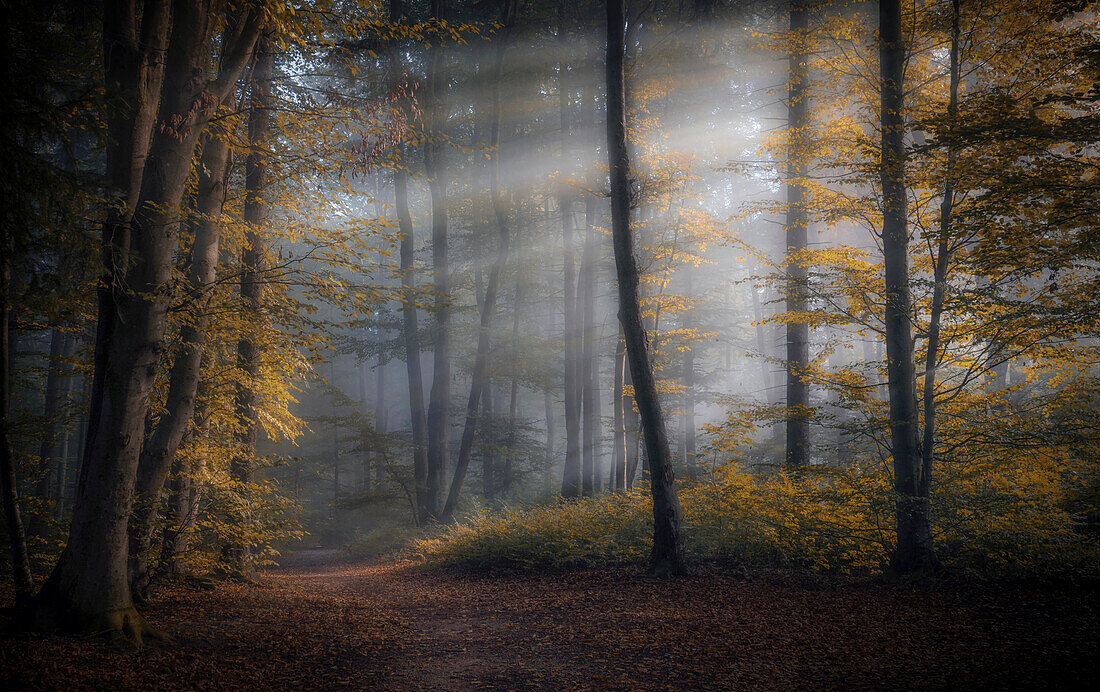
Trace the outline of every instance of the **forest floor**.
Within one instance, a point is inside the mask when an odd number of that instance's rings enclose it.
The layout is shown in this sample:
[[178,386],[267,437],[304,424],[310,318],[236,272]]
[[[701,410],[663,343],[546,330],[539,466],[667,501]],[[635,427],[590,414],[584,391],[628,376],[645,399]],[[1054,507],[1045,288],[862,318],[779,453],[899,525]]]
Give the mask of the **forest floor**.
[[778,575],[736,576],[713,571],[670,581],[652,580],[629,568],[530,574],[475,575],[422,569],[401,563],[351,560],[332,550],[300,552],[264,575],[262,585],[221,585],[209,590],[175,585],[157,590],[144,614],[173,641],[127,653],[97,637],[73,638],[6,633],[0,636],[0,689],[432,689],[800,689],[1013,688],[1096,689],[1100,681],[1100,600],[1095,588],[937,582],[932,584],[802,583]]

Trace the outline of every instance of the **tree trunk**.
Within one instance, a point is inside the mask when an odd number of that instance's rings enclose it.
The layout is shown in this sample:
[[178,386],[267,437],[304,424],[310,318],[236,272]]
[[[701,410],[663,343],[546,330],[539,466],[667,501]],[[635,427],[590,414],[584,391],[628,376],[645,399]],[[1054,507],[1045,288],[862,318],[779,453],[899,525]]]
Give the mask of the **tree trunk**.
[[805,375],[809,360],[809,330],[803,316],[809,308],[808,269],[806,261],[809,193],[806,180],[808,168],[809,88],[808,10],[805,0],[790,0],[790,24],[789,39],[794,43],[789,59],[788,137],[786,236],[786,294],[787,324],[786,374],[787,382],[786,463],[794,468],[809,463],[809,385]]
[[[430,518],[439,518],[441,513],[440,498],[444,485],[449,453],[450,421],[450,338],[449,329],[450,307],[450,272],[448,258],[448,229],[446,187],[446,171],[442,144],[446,118],[445,94],[447,89],[442,38],[432,38],[429,53],[428,98],[429,135],[425,150],[425,167],[430,189],[432,216],[432,249],[434,274],[435,316],[432,332],[433,348],[433,378],[427,413],[427,434],[428,440],[426,501]],[[446,21],[446,0],[431,0],[431,15],[433,20]]]
[[[172,579],[184,577],[188,574],[186,558],[198,514],[201,497],[201,477],[205,467],[205,462],[202,456],[190,462],[182,456],[176,455],[173,461],[173,469],[169,485],[169,494],[165,513],[164,532],[159,563],[155,577]],[[201,428],[205,425],[196,419],[196,427]]]
[[45,519],[48,512],[50,501],[57,502],[61,496],[52,493],[56,486],[59,410],[71,384],[71,376],[64,371],[69,368],[65,361],[71,358],[75,347],[75,338],[55,328],[51,334],[51,340],[47,379],[44,400],[43,423],[39,453],[39,461],[33,491],[43,504],[40,511],[31,515],[26,528],[28,534],[44,538],[46,529]]
[[928,497],[920,494],[921,457],[918,440],[918,416],[915,386],[914,344],[911,329],[911,305],[909,283],[907,210],[905,167],[903,74],[906,48],[902,36],[900,0],[880,0],[881,138],[881,182],[883,193],[883,252],[885,267],[885,328],[891,436],[897,517],[897,543],[891,567],[898,574],[929,569],[935,562],[932,544]]
[[[696,453],[695,392],[695,356],[693,343],[689,342],[683,354],[683,368],[682,379],[684,387],[682,419],[684,462],[687,475],[690,480],[698,478],[698,471]],[[683,324],[687,339],[693,339],[692,333],[695,327],[693,309],[689,307],[684,313]],[[684,268],[687,273],[687,295],[690,297],[694,295],[693,279],[691,265]]]
[[582,491],[585,496],[590,496],[598,491],[599,480],[598,463],[598,405],[597,401],[598,373],[595,320],[596,260],[596,247],[594,208],[595,201],[590,198],[585,201],[586,238],[583,250],[579,286],[579,310],[582,324],[581,331],[581,372],[580,376],[582,416]]
[[[565,181],[560,183],[559,200],[563,237],[564,326],[563,330],[564,350],[564,395],[566,442],[566,452],[561,493],[564,498],[578,497],[583,493],[581,434],[581,392],[579,359],[577,337],[577,313],[572,195]],[[569,108],[569,90],[567,80],[568,64],[564,59],[559,62],[558,86],[561,154],[561,175],[565,177],[567,168],[571,166],[568,143],[571,130]],[[559,28],[559,40],[563,46],[567,43],[564,18],[565,3],[559,5],[563,16]]]
[[[243,331],[237,342],[237,361],[241,379],[237,384],[235,399],[235,411],[239,429],[236,437],[237,451],[230,463],[230,474],[243,505],[231,511],[242,528],[239,533],[246,533],[251,520],[248,504],[254,479],[255,452],[259,424],[257,394],[261,349],[263,279],[265,246],[264,232],[268,211],[268,204],[264,197],[268,181],[268,152],[271,136],[271,117],[275,43],[272,34],[264,34],[257,43],[250,83],[248,133],[250,148],[245,167],[245,194],[243,217],[246,226],[239,291],[242,305]],[[250,578],[254,572],[250,546],[244,541],[230,540],[225,547],[223,558],[229,571],[237,576]]]
[[[518,403],[518,378],[514,373],[511,382],[508,418],[508,434],[505,445],[507,454],[501,488],[502,495],[506,495],[510,492],[514,476],[513,461],[516,455],[515,450],[517,431]],[[511,339],[511,349],[513,357],[518,357],[519,332],[522,300],[522,280],[517,276],[515,288],[513,311],[513,321]]]
[[624,370],[626,366],[625,343],[621,337],[617,341],[615,356],[613,392],[613,423],[614,431],[611,488],[616,491],[622,491],[626,489],[626,438],[625,415],[626,398],[624,394]]
[[[491,78],[493,94],[490,136],[490,147],[494,152],[489,161],[490,173],[490,193],[496,222],[498,238],[497,255],[490,271],[481,308],[478,344],[472,376],[471,388],[467,403],[465,422],[454,474],[441,518],[444,523],[452,521],[469,463],[477,424],[478,404],[488,385],[488,365],[490,332],[501,273],[508,260],[510,234],[507,222],[507,212],[501,197],[499,173],[501,109],[500,81],[507,38],[506,34],[497,41],[495,62]],[[490,488],[491,479],[485,478],[486,488]]]
[[179,211],[198,138],[216,107],[226,97],[251,52],[262,19],[259,12],[246,11],[243,20],[228,22],[236,39],[224,58],[221,74],[214,80],[201,79],[211,55],[210,40],[218,23],[209,3],[176,1],[158,121],[143,174],[140,197],[131,225],[131,249],[135,259],[125,281],[126,291],[115,296],[117,315],[105,360],[96,364],[103,384],[102,402],[94,402],[90,418],[98,428],[91,433],[79,481],[67,546],[37,602],[37,624],[48,628],[115,631],[139,643],[146,626],[132,606],[127,569],[127,526],[150,393],[162,353]]
[[0,246],[2,261],[0,265],[0,491],[3,495],[4,512],[11,548],[12,566],[17,606],[22,607],[28,604],[34,592],[34,583],[30,569],[24,530],[18,500],[18,486],[14,460],[9,436],[10,420],[10,352],[9,348],[10,298],[10,267],[11,247],[6,224],[0,224],[3,229],[3,236]]
[[[133,596],[143,599],[149,582],[148,559],[163,488],[178,448],[193,417],[208,324],[208,305],[211,288],[215,282],[219,251],[222,209],[225,198],[230,159],[228,144],[228,127],[223,125],[204,134],[194,205],[190,222],[193,238],[186,287],[190,295],[192,318],[181,327],[178,346],[171,372],[164,413],[143,446],[138,466],[133,508],[129,522],[129,576]],[[234,112],[236,105],[232,90],[225,104],[228,112]]]
[[624,42],[625,22],[623,0],[607,0],[607,130],[612,216],[612,235],[619,290],[619,313],[640,416],[650,470],[654,521],[654,540],[651,558],[651,571],[660,575],[684,572],[684,556],[680,531],[681,515],[673,473],[669,443],[649,357],[647,338],[642,319],[639,297],[639,278],[630,223],[630,189],[625,106]]
[[935,417],[936,411],[935,392],[936,372],[939,360],[941,324],[945,298],[947,272],[951,257],[950,238],[954,197],[954,171],[957,155],[954,134],[958,112],[958,93],[960,77],[960,0],[952,0],[952,16],[948,113],[947,156],[944,178],[944,187],[940,210],[939,230],[934,271],[934,286],[928,335],[923,391],[924,401],[924,437],[921,445],[922,461],[919,488],[919,495],[925,498],[929,497],[935,440]]

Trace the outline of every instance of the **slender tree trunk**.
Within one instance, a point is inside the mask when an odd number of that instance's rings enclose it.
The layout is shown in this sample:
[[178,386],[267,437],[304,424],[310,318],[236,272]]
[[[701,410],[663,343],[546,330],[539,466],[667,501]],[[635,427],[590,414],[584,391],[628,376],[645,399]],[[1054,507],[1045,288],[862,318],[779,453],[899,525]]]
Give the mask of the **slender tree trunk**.
[[612,211],[612,234],[619,289],[619,317],[622,327],[640,415],[650,469],[654,523],[654,539],[650,569],[657,574],[673,574],[685,571],[683,547],[680,533],[681,515],[673,473],[669,444],[648,351],[647,335],[643,324],[639,298],[639,278],[630,223],[630,190],[625,105],[624,41],[625,23],[623,0],[608,0],[607,5],[607,133]]
[[[243,219],[246,225],[245,244],[241,260],[242,269],[239,289],[244,320],[244,331],[237,342],[237,362],[242,380],[237,383],[235,409],[239,427],[236,440],[237,451],[230,463],[230,472],[243,505],[236,509],[236,520],[246,527],[252,520],[249,504],[254,474],[255,456],[258,428],[258,388],[261,344],[264,257],[265,249],[264,227],[267,221],[268,203],[264,197],[268,181],[268,152],[271,136],[271,117],[275,43],[272,34],[264,34],[257,44],[251,79],[248,131],[250,149],[246,162]],[[249,544],[230,540],[224,555],[229,570],[239,576],[250,578],[254,568]]]
[[553,479],[552,472],[554,464],[554,436],[555,432],[554,417],[554,411],[551,393],[549,389],[544,390],[544,405],[546,424],[546,439],[544,465],[544,492],[548,496],[553,492]]
[[585,205],[586,237],[583,251],[579,284],[579,311],[582,323],[581,334],[581,372],[580,376],[582,416],[582,493],[588,497],[598,491],[599,477],[597,455],[598,412],[597,395],[598,379],[595,320],[596,260],[596,247],[594,208],[595,200],[586,198]]
[[614,431],[611,488],[616,491],[622,491],[626,489],[626,439],[625,414],[626,398],[624,394],[624,370],[626,366],[625,343],[621,337],[617,341],[615,356],[613,392],[613,421]]
[[[194,236],[187,278],[187,287],[190,293],[192,320],[182,326],[171,372],[164,413],[143,446],[139,460],[133,508],[129,522],[129,575],[133,596],[143,600],[149,580],[148,559],[163,488],[178,448],[193,417],[208,324],[209,291],[215,280],[219,253],[222,208],[224,203],[230,160],[227,127],[223,126],[209,131],[204,135],[193,211],[190,225]],[[230,95],[225,105],[229,113],[236,109],[235,98]]]
[[24,530],[18,500],[18,486],[14,460],[9,436],[10,424],[10,348],[9,335],[10,313],[10,267],[11,247],[6,224],[0,224],[3,229],[3,237],[0,243],[0,310],[0,491],[3,495],[4,512],[11,550],[13,576],[17,605],[22,607],[28,604],[34,592],[34,583],[30,568]]
[[39,453],[39,461],[34,484],[34,493],[43,504],[40,512],[31,514],[27,523],[27,534],[44,538],[46,530],[45,520],[51,500],[56,502],[60,496],[54,497],[52,491],[56,484],[58,437],[59,409],[71,383],[71,377],[63,371],[68,367],[63,363],[72,357],[75,339],[57,328],[51,332],[51,340],[47,379],[44,400],[43,423]]
[[897,508],[897,543],[891,567],[897,574],[929,569],[935,562],[932,543],[928,498],[920,493],[921,456],[918,438],[918,417],[915,384],[914,345],[911,330],[911,305],[909,283],[907,212],[906,207],[904,94],[903,77],[906,47],[903,41],[900,0],[880,0],[881,126],[881,181],[883,193],[883,251],[885,267],[885,325],[891,438]]
[[[698,470],[696,453],[695,392],[695,356],[693,343],[688,343],[683,355],[683,372],[682,377],[684,388],[683,411],[682,415],[684,462],[687,475],[693,479],[698,477]],[[683,325],[689,339],[693,339],[692,333],[695,328],[693,308],[689,308],[684,314]],[[694,296],[694,289],[692,267],[688,265],[685,269],[687,273],[687,293],[689,297]]]
[[[639,417],[635,404],[634,396],[624,394],[623,399],[625,437],[626,447],[625,457],[626,467],[625,485],[627,489],[632,489],[635,480],[640,459],[639,449],[641,434]],[[633,381],[629,363],[626,359],[625,344],[624,339],[624,387],[629,386],[633,391]]]
[[[577,312],[574,243],[574,226],[572,194],[566,182],[562,182],[559,199],[563,237],[564,327],[564,396],[566,439],[566,452],[561,493],[564,498],[578,497],[583,493],[581,434],[581,415],[582,401],[577,334]],[[569,157],[570,116],[569,109],[570,101],[567,77],[569,66],[563,58],[559,63],[558,89],[559,103],[561,157],[561,173],[563,177],[572,163]],[[562,13],[558,39],[564,48],[567,41],[564,17],[565,3],[559,5]]]
[[217,18],[210,3],[176,1],[158,121],[145,165],[138,204],[131,223],[131,250],[136,258],[114,303],[117,314],[105,360],[97,363],[103,388],[102,399],[90,415],[97,428],[91,435],[81,471],[67,546],[49,580],[36,600],[36,622],[43,628],[114,631],[139,643],[146,624],[132,607],[127,568],[127,528],[152,384],[161,361],[179,213],[198,138],[214,110],[228,94],[252,50],[262,20],[261,13],[245,9],[242,17],[227,23],[235,38],[216,80],[204,80]]
[[[402,294],[402,334],[404,347],[410,410],[410,425],[417,526],[424,526],[431,516],[431,508],[428,495],[428,464],[427,460],[428,440],[416,299],[416,282],[414,262],[415,245],[413,223],[409,207],[407,158],[403,149],[393,171],[396,216],[401,237],[399,254]],[[390,47],[391,84],[394,88],[403,78],[402,54],[400,45],[395,44]],[[390,22],[396,25],[404,20],[404,9],[402,0],[390,0]],[[406,118],[410,117],[407,101],[402,100]]]
[[954,179],[957,154],[954,131],[958,114],[958,93],[960,77],[960,0],[952,0],[952,18],[948,112],[947,157],[944,179],[944,187],[940,210],[939,231],[934,272],[934,286],[928,335],[923,391],[924,417],[924,435],[921,447],[922,459],[919,489],[920,497],[929,498],[930,480],[934,458],[936,401],[935,396],[936,372],[939,360],[941,324],[945,299],[947,272],[951,257],[950,240],[954,199]]
[[[186,559],[199,510],[202,489],[201,478],[205,468],[205,457],[200,454],[192,460],[180,455],[174,457],[164,520],[164,532],[156,578],[175,579],[188,575]],[[206,416],[196,414],[195,429],[203,430],[206,426]]]
[[[513,462],[516,455],[517,421],[518,413],[518,378],[514,373],[511,379],[509,407],[508,434],[506,442],[507,457],[505,461],[504,475],[501,491],[505,497],[511,490],[514,475]],[[519,349],[519,333],[523,287],[521,279],[517,277],[515,288],[513,311],[513,321],[511,339],[511,349],[513,357],[518,357]]]
[[[464,426],[454,474],[441,518],[444,522],[452,521],[469,463],[476,430],[479,403],[488,386],[488,366],[490,333],[501,273],[508,260],[510,234],[507,221],[507,211],[501,196],[499,167],[501,115],[502,108],[500,90],[500,81],[507,38],[506,34],[497,41],[495,62],[491,79],[493,92],[490,137],[490,147],[494,152],[490,159],[490,192],[498,236],[497,255],[490,271],[481,308],[478,342]],[[485,478],[486,488],[490,487],[491,479]]]
[[790,0],[790,24],[789,39],[793,44],[789,58],[788,132],[789,138],[787,174],[786,251],[786,308],[788,313],[786,366],[787,386],[786,464],[794,467],[806,465],[809,460],[809,385],[805,375],[809,360],[809,332],[807,323],[802,318],[809,308],[808,274],[806,261],[809,193],[807,186],[809,109],[808,0]]
[[[386,390],[386,371],[387,363],[381,354],[378,356],[375,407],[375,430],[380,435],[385,435],[387,431]],[[380,478],[384,475],[384,454],[382,449],[376,449],[374,457],[376,476]]]
[[[442,143],[446,121],[444,55],[441,36],[431,40],[429,52],[428,96],[429,136],[425,149],[425,166],[430,190],[432,214],[432,246],[435,299],[435,318],[432,331],[433,347],[433,378],[427,413],[427,435],[428,439],[426,500],[431,518],[439,518],[441,514],[440,499],[444,486],[449,453],[450,421],[450,337],[449,330],[450,308],[450,271],[448,259],[448,229],[446,187],[446,172]],[[445,0],[431,0],[431,17],[437,21],[446,21],[447,10]]]
[[408,202],[407,177],[404,161],[399,161],[394,170],[395,206],[401,235],[400,250],[400,264],[402,291],[403,336],[410,407],[410,422],[418,525],[422,526],[431,518],[431,508],[428,495],[427,433],[424,403],[424,393],[416,302],[416,281],[414,265],[414,231]]

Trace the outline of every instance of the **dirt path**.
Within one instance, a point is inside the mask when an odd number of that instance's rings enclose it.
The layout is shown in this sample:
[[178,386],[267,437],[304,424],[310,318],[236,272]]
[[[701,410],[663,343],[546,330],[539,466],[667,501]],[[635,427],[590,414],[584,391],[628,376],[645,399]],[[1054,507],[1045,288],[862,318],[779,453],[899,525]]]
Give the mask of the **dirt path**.
[[158,593],[146,615],[173,636],[175,643],[134,654],[116,651],[95,638],[5,637],[0,655],[0,674],[21,689],[433,689],[607,689],[1012,688],[1026,687],[1095,688],[1099,677],[1095,655],[1100,611],[1094,591],[999,587],[855,585],[829,589],[785,585],[774,579],[745,581],[722,575],[694,576],[672,582],[652,581],[627,568],[539,575],[475,576],[423,571],[392,563],[350,561],[333,551],[308,551],[291,557],[259,587],[226,585],[209,592],[176,586]]

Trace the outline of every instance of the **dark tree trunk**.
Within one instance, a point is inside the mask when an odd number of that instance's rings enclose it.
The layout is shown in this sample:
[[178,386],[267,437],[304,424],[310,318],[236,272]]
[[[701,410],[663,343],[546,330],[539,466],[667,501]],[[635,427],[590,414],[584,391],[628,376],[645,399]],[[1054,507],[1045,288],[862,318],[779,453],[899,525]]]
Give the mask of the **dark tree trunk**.
[[881,136],[881,182],[883,193],[883,251],[885,267],[885,329],[891,437],[897,516],[897,544],[892,561],[892,570],[898,573],[922,571],[934,565],[928,497],[920,494],[921,456],[918,439],[918,415],[915,386],[914,344],[911,329],[911,305],[909,283],[907,210],[905,167],[903,74],[906,48],[902,36],[900,0],[880,0]]
[[[175,455],[193,417],[208,323],[208,303],[218,263],[222,211],[230,162],[227,127],[210,129],[204,136],[193,211],[190,223],[194,238],[190,258],[187,281],[192,319],[182,326],[171,372],[164,413],[143,446],[138,467],[133,508],[129,522],[129,575],[133,596],[144,598],[149,579],[148,560],[162,491]],[[229,113],[236,109],[232,90],[225,104]]]
[[808,274],[806,260],[809,192],[807,187],[809,110],[808,15],[807,0],[790,0],[790,39],[794,44],[789,59],[788,136],[786,239],[786,307],[788,316],[786,342],[787,411],[786,430],[786,464],[797,467],[809,462],[809,386],[805,373],[809,360],[809,325],[801,318],[809,308]]
[[17,605],[22,607],[28,604],[34,592],[34,583],[30,569],[24,530],[18,502],[18,486],[14,460],[9,436],[10,420],[10,351],[9,347],[10,299],[10,267],[11,247],[6,224],[2,224],[3,237],[0,241],[0,253],[2,260],[0,267],[0,492],[3,496],[5,519],[11,548],[12,566]]
[[[272,35],[266,34],[257,42],[250,83],[248,133],[250,148],[245,167],[245,195],[243,217],[246,226],[244,247],[241,259],[240,293],[244,330],[237,343],[237,361],[241,379],[236,385],[235,410],[239,428],[237,435],[237,451],[230,464],[231,477],[241,497],[248,497],[254,479],[255,453],[258,429],[258,410],[257,391],[261,353],[261,343],[264,257],[265,249],[264,226],[267,220],[268,204],[264,197],[268,181],[268,153],[271,135],[271,117],[275,43]],[[224,556],[228,569],[237,576],[252,577],[253,567],[250,546],[244,542],[231,541],[225,546]],[[234,520],[246,527],[252,521],[246,505],[234,509]]]
[[65,372],[68,368],[66,361],[71,358],[75,349],[75,338],[55,328],[51,334],[51,340],[47,379],[44,400],[43,422],[38,465],[34,486],[34,493],[43,503],[41,512],[31,515],[26,528],[29,535],[44,537],[46,527],[45,520],[50,502],[59,502],[61,496],[53,493],[59,473],[58,464],[64,464],[64,459],[58,459],[58,427],[61,405],[67,397],[72,378]]
[[[450,428],[450,337],[449,330],[450,308],[450,272],[448,258],[448,229],[446,187],[446,170],[443,152],[443,144],[446,116],[445,94],[446,84],[442,38],[437,36],[431,40],[429,55],[428,96],[429,135],[425,148],[425,167],[430,189],[432,216],[432,247],[435,301],[435,318],[432,331],[433,349],[433,378],[427,413],[427,434],[428,440],[426,501],[430,518],[439,518],[441,513],[440,499],[445,487],[445,475],[448,463]],[[446,21],[446,0],[431,0],[431,17],[437,21]]]
[[[498,38],[493,73],[490,77],[493,89],[490,135],[490,147],[494,152],[490,159],[490,192],[498,236],[497,255],[490,271],[481,308],[478,342],[464,426],[454,474],[441,518],[444,522],[452,521],[469,463],[476,430],[479,401],[487,391],[490,330],[494,313],[500,277],[508,258],[510,235],[507,222],[507,213],[501,196],[499,171],[501,110],[500,80],[507,39],[506,35]],[[486,489],[491,488],[492,479],[485,478]]]
[[924,417],[924,434],[921,446],[922,459],[919,489],[919,496],[929,498],[935,441],[935,421],[936,409],[935,392],[936,372],[939,360],[941,323],[945,299],[947,273],[952,254],[949,235],[951,231],[954,199],[954,179],[957,154],[954,131],[958,114],[958,94],[960,75],[960,0],[952,0],[952,15],[948,114],[947,153],[943,195],[940,208],[939,230],[934,271],[934,286],[928,335],[923,391]]
[[131,250],[135,259],[114,302],[117,315],[105,360],[96,363],[103,386],[101,403],[94,401],[90,418],[94,423],[79,480],[72,522],[65,552],[36,602],[38,625],[49,628],[116,631],[139,641],[145,624],[132,606],[127,567],[127,526],[152,385],[161,359],[180,209],[198,137],[215,109],[228,94],[252,50],[262,20],[259,12],[245,11],[244,17],[227,23],[235,38],[226,54],[220,76],[213,80],[203,79],[211,53],[210,42],[218,22],[210,2],[174,2],[171,39],[167,50],[163,94],[141,185],[139,201],[131,223]]
[[624,43],[625,22],[623,0],[607,0],[607,130],[612,219],[612,234],[619,290],[619,312],[650,468],[654,523],[654,541],[651,559],[651,570],[659,575],[684,572],[683,546],[680,533],[681,515],[673,473],[669,443],[649,357],[647,337],[642,319],[639,297],[639,278],[630,223],[630,207],[631,195],[627,146],[625,103]]
[[[625,459],[626,467],[625,487],[632,490],[637,473],[640,458],[639,449],[641,434],[639,416],[637,412],[633,395],[623,395],[624,423],[624,435],[626,446]],[[626,358],[624,339],[624,386],[630,386],[633,390],[633,381],[630,366]]]
[[[160,558],[156,573],[157,578],[177,579],[188,575],[186,559],[199,510],[202,486],[200,480],[206,464],[202,457],[190,461],[177,454],[174,459],[164,520],[163,538]],[[205,424],[196,416],[196,427],[201,428]]]
[[[403,147],[393,170],[395,208],[400,236],[399,259],[402,293],[402,331],[410,409],[410,424],[417,526],[424,526],[432,516],[428,493],[428,439],[416,298],[416,282],[414,262],[415,245],[413,224],[409,206],[407,159]],[[403,76],[401,47],[395,44],[390,49],[391,71],[390,78],[392,87],[396,87]],[[404,8],[402,0],[390,0],[390,20],[394,25],[404,20]],[[406,118],[410,117],[407,101],[401,102]]]

